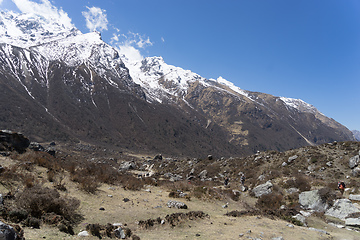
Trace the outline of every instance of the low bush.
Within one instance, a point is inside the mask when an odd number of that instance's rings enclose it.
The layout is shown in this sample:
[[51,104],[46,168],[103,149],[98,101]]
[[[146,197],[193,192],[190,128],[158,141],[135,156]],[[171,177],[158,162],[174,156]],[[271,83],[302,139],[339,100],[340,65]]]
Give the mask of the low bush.
[[77,217],[76,210],[80,205],[80,201],[74,198],[65,197],[61,197],[59,193],[56,189],[51,189],[43,187],[37,185],[31,188],[26,188],[21,192],[16,195],[15,201],[15,205],[19,211],[23,210],[33,217],[40,219],[46,213],[54,213],[63,217],[67,220],[71,222],[75,222]]
[[327,205],[332,206],[334,202],[334,201],[337,197],[336,191],[327,187],[319,189],[318,193],[320,197],[323,202],[329,204]]
[[268,194],[260,196],[258,199],[255,206],[260,209],[264,211],[269,210],[274,210],[279,209],[282,204],[283,197],[281,194],[273,192],[273,193]]

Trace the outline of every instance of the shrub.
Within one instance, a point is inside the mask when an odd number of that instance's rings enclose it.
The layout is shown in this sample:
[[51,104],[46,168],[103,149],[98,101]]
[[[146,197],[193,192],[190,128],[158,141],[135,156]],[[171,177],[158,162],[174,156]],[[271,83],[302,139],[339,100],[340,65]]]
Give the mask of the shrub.
[[30,216],[37,218],[41,218],[43,214],[48,213],[54,213],[63,217],[69,221],[75,221],[77,216],[75,211],[80,206],[80,201],[74,198],[69,198],[61,197],[58,191],[55,189],[44,188],[39,186],[35,186],[31,188],[26,188],[23,192],[17,193],[15,201],[15,205],[17,208],[25,210]]
[[258,199],[255,206],[260,209],[263,210],[274,210],[279,209],[282,204],[283,197],[281,194],[273,192],[269,194],[263,195],[259,198]]
[[323,202],[329,204],[327,205],[332,206],[334,201],[337,197],[335,190],[328,188],[330,187],[327,187],[319,189],[318,193],[320,197]]

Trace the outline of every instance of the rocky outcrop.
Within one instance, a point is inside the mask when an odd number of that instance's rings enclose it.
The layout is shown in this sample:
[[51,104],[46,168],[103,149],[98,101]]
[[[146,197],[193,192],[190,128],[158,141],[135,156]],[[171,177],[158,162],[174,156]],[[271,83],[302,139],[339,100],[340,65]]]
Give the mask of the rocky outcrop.
[[0,130],[0,151],[16,151],[20,153],[21,153],[25,152],[30,143],[29,139],[24,136],[23,134],[10,131],[6,130]]
[[349,167],[352,169],[358,166],[360,159],[359,155],[358,155],[351,157],[349,160]]
[[20,240],[25,239],[17,233],[14,228],[0,221],[0,239],[3,240]]
[[327,203],[322,200],[320,195],[319,194],[319,190],[314,190],[312,191],[306,191],[299,194],[299,204],[303,207],[301,208],[314,210],[320,212],[324,212],[329,206]]
[[252,188],[252,192],[255,196],[256,197],[261,197],[261,196],[266,194],[270,194],[272,191],[273,184],[269,181],[264,184],[263,184],[256,186],[253,190]]
[[336,200],[333,206],[325,212],[325,215],[331,216],[342,220],[346,220],[344,219],[350,214],[356,213],[360,212],[360,210],[352,204],[352,202],[348,199],[340,199]]

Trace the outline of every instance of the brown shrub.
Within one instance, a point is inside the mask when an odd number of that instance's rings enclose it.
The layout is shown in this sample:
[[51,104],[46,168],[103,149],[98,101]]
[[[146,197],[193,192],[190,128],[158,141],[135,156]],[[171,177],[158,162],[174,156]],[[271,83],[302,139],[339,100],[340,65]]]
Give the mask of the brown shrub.
[[71,221],[75,221],[77,216],[78,216],[75,211],[80,206],[80,201],[74,198],[69,198],[61,197],[59,193],[56,189],[51,189],[38,186],[33,186],[32,188],[28,188],[24,189],[24,191],[17,194],[15,200],[15,205],[18,209],[22,209],[29,213],[32,217],[41,218],[43,214],[48,213],[54,213],[58,215],[63,216],[66,220]]
[[318,193],[320,197],[323,202],[329,204],[327,205],[332,206],[334,201],[337,197],[336,191],[327,187],[319,189]]
[[283,197],[281,194],[273,192],[273,193],[268,194],[260,196],[258,199],[255,206],[260,209],[264,211],[265,210],[274,210],[279,209],[282,204]]
[[303,175],[299,174],[296,174],[294,178],[295,179],[290,179],[283,183],[284,188],[298,188],[301,192],[304,191],[308,191],[311,189],[311,185],[307,177]]

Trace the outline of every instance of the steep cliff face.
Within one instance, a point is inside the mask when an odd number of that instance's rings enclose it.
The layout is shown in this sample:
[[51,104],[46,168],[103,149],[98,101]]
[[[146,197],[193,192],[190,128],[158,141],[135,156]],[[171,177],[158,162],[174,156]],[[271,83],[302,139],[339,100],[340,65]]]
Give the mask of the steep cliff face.
[[206,79],[190,71],[166,64],[161,57],[146,58],[139,62],[128,62],[112,47],[102,41],[99,33],[83,34],[72,26],[65,27],[36,16],[23,14],[2,13],[0,20],[1,35],[0,52],[0,128],[20,131],[37,141],[47,141],[55,139],[77,141],[79,140],[136,151],[153,152],[163,152],[193,156],[198,156],[210,153],[220,155],[243,155],[259,150],[275,149],[280,150],[333,141],[353,140],[353,134],[342,125],[320,113],[316,108],[300,100],[275,97],[267,94],[246,91],[239,88],[224,79]]

